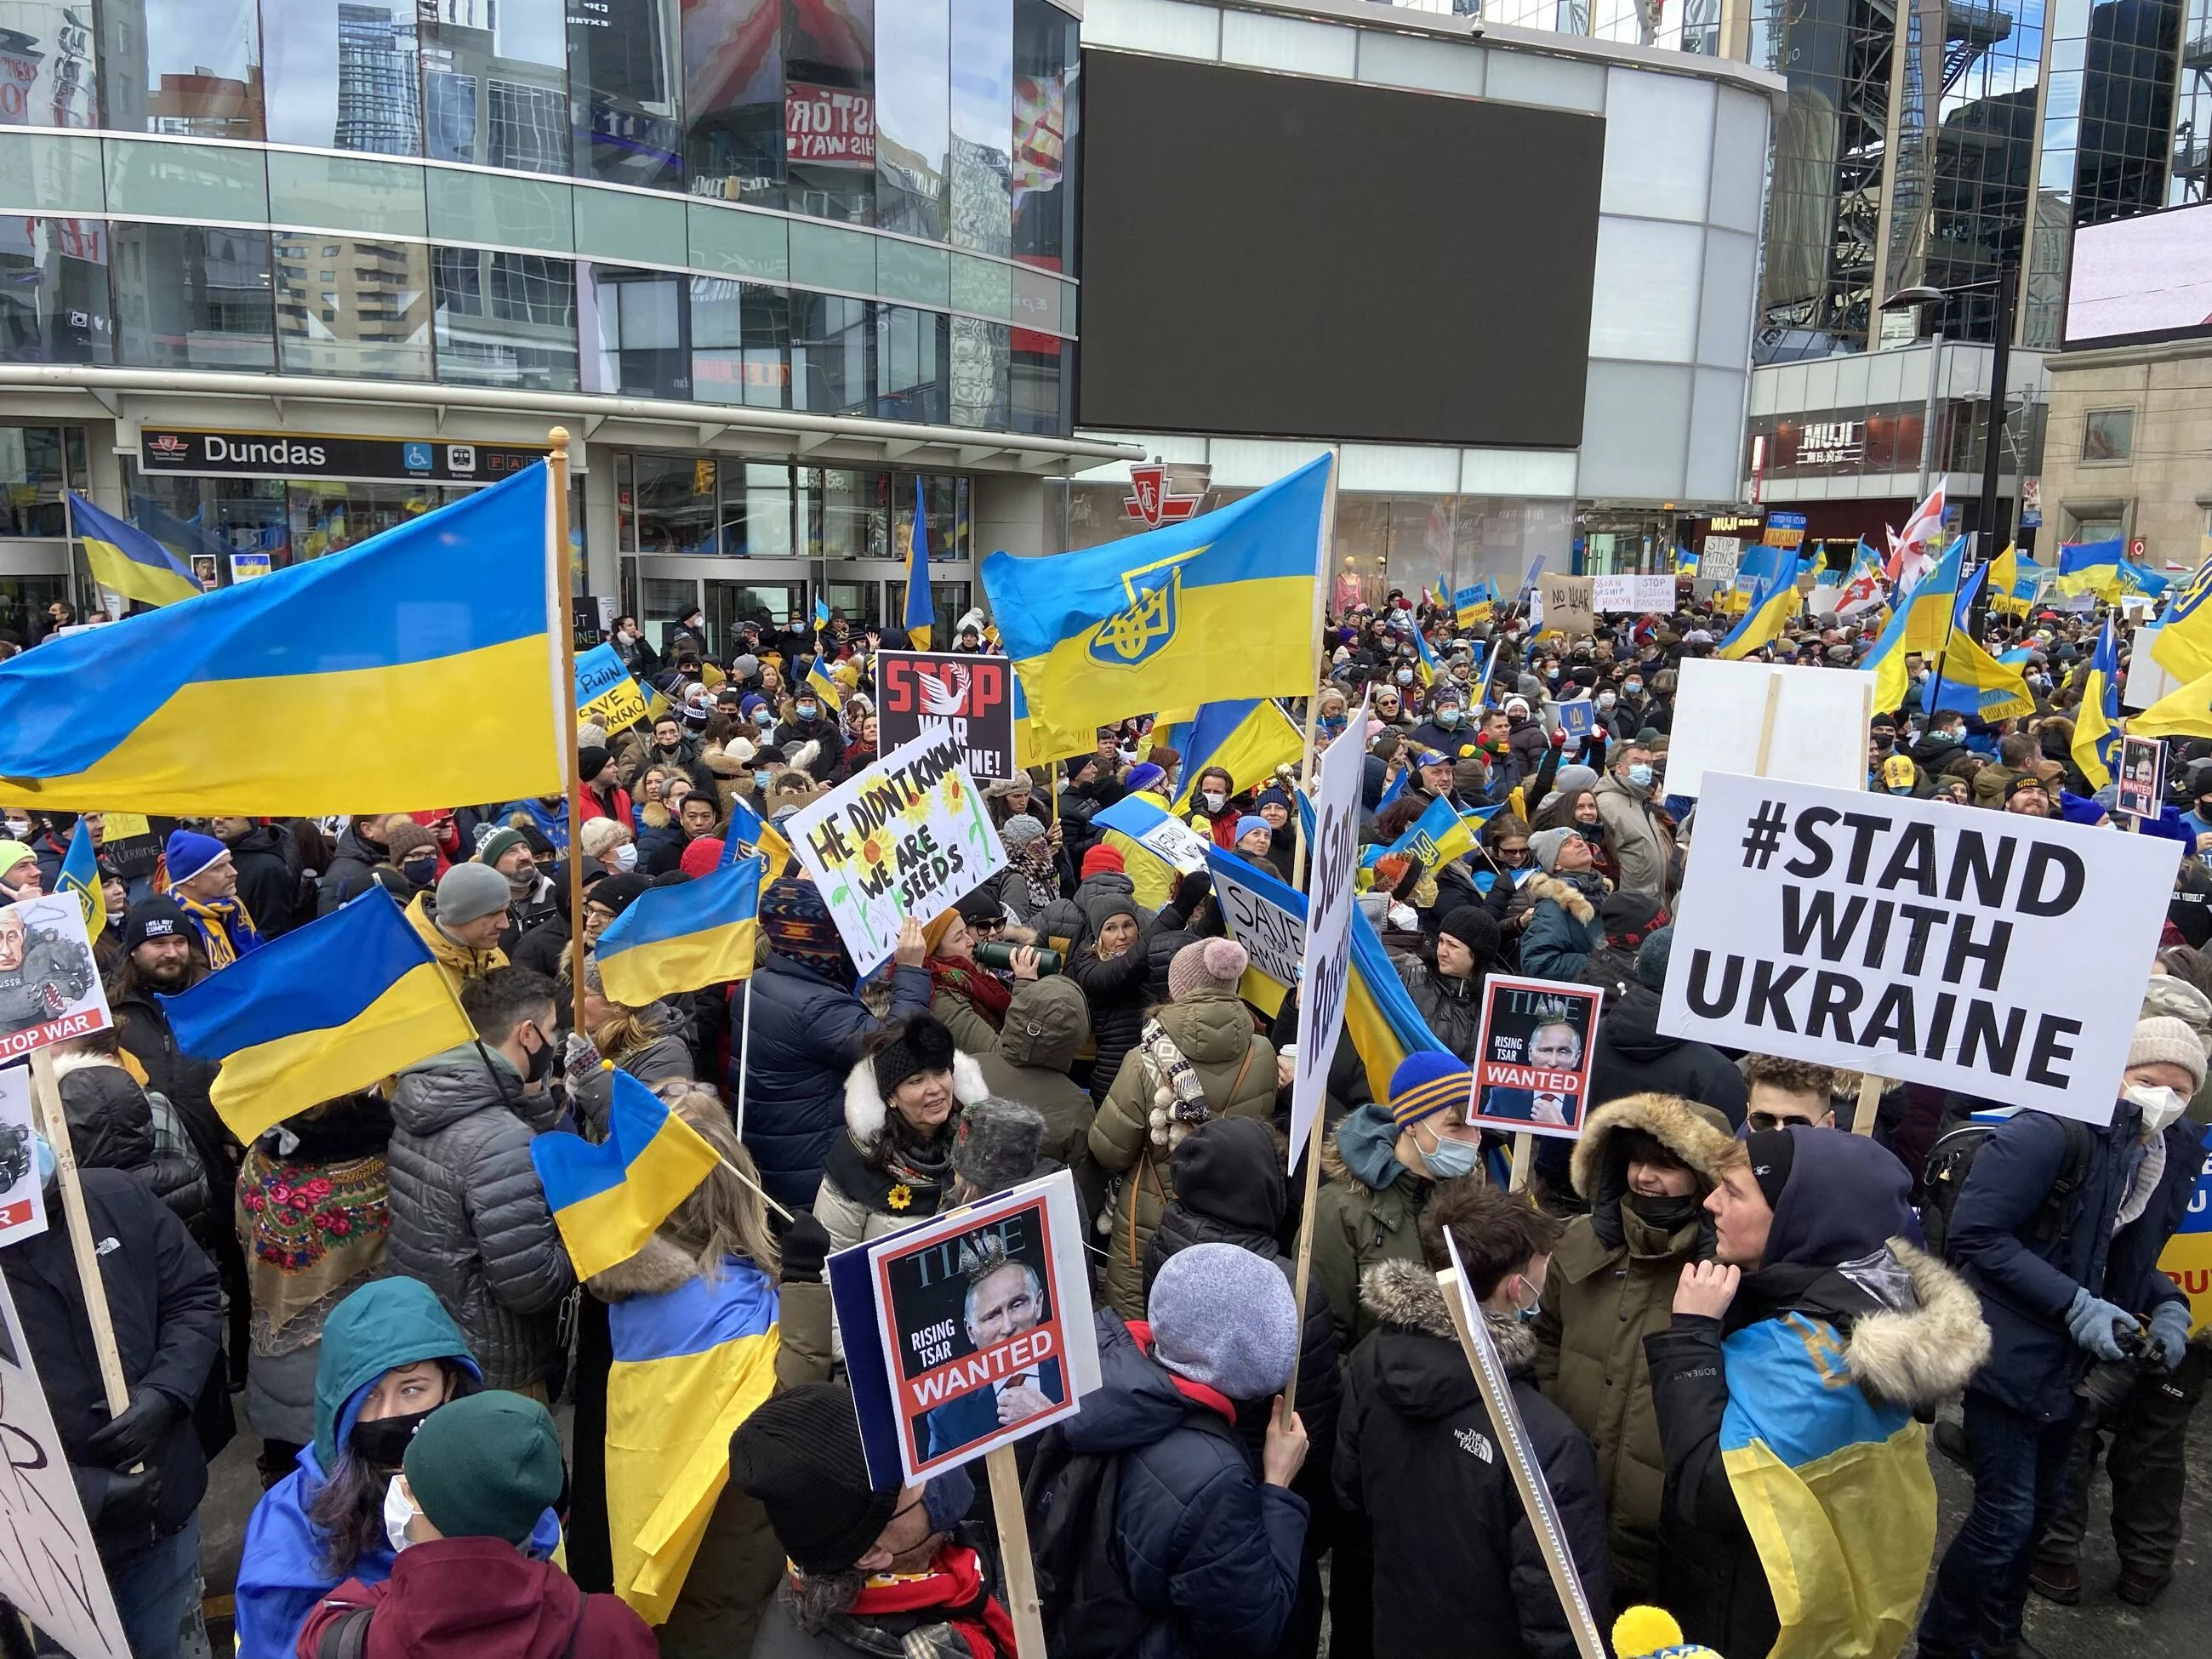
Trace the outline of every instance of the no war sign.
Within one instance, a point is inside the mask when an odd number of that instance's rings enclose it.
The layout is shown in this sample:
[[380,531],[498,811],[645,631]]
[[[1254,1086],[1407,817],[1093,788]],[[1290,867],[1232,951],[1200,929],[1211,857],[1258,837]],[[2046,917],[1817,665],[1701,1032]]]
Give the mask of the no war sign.
[[1723,774],[1708,774],[1698,813],[1657,1029],[1664,1033],[1924,1084],[2100,1123],[2109,1121],[2180,854],[2179,843],[2032,817]]

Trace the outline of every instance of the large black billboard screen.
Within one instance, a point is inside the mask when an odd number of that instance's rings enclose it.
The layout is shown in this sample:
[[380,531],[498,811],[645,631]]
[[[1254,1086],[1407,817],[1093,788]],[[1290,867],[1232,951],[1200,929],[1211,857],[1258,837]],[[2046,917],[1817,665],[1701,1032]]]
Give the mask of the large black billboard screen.
[[1085,53],[1079,422],[1089,428],[1568,448],[1581,442],[1604,124],[1591,116],[1103,52]]

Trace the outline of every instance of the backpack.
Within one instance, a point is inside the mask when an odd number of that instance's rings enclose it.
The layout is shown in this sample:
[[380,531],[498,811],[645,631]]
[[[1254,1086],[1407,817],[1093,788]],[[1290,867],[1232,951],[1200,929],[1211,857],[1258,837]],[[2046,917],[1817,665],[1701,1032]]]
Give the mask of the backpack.
[[[1951,1249],[1952,1216],[1978,1152],[1994,1135],[1999,1125],[1971,1121],[1941,1135],[1929,1152],[1923,1167],[1921,1221],[1929,1253],[1947,1261],[1956,1261]],[[2075,1218],[2074,1198],[2087,1180],[2092,1146],[2088,1127],[2075,1119],[2060,1119],[2065,1135],[2065,1150],[2059,1171],[2045,1200],[2021,1236],[2036,1255],[2048,1259],[2062,1253],[2071,1234]]]
[[[1048,1652],[1055,1659],[1118,1659],[1134,1651],[1154,1620],[1132,1596],[1119,1559],[1115,1520],[1122,1463],[1128,1453],[1076,1453],[1068,1449],[1062,1428],[1056,1425],[1042,1434],[1024,1492]],[[1200,1407],[1187,1413],[1183,1425],[1233,1441],[1236,1432],[1216,1412]]]
[[[372,1606],[352,1608],[325,1627],[319,1638],[316,1650],[317,1659],[365,1659],[370,1625],[376,1608]],[[564,1652],[564,1659],[575,1659],[581,1631],[588,1609],[589,1595],[580,1595],[579,1611]]]

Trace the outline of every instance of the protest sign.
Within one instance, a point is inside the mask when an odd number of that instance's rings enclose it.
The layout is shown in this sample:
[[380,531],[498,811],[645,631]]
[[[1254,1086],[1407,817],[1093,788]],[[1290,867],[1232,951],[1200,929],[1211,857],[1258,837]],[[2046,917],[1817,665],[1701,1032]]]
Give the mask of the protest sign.
[[2119,769],[2115,777],[2117,811],[2140,819],[2156,819],[2160,816],[2165,795],[2165,745],[2154,739],[2124,736],[2122,742]]
[[2212,1326],[2212,1149],[2203,1153],[2200,1168],[2183,1221],[2163,1250],[2157,1264],[2191,1300],[2192,1331]]
[[1583,1131],[1602,989],[1585,985],[1493,975],[1487,979],[1468,1122],[1502,1132],[1577,1139]]
[[1095,827],[1118,830],[1182,873],[1191,873],[1205,866],[1206,856],[1214,843],[1157,804],[1131,794],[1094,815],[1091,822]]
[[2125,710],[2142,711],[2181,687],[2182,683],[2154,658],[2153,651],[2159,629],[2140,625],[2134,629],[2129,663],[2123,688],[2122,705]]
[[77,1659],[130,1659],[131,1652],[15,1305],[4,1281],[0,1279],[0,1433],[7,1437],[8,1453],[0,1462],[0,1595]]
[[1704,541],[1698,564],[1698,576],[1723,587],[1733,585],[1741,556],[1741,540],[1739,537],[1708,535]]
[[[1510,1373],[1490,1334],[1486,1316],[1474,1297],[1451,1230],[1443,1231],[1451,1267],[1437,1279],[1464,1353],[1472,1369],[1491,1428],[1500,1443],[1534,1536],[1542,1553],[1560,1606],[1573,1632],[1580,1659],[1606,1659],[1607,1650],[1600,1635],[1559,1510],[1520,1411]],[[1488,1439],[1478,1431],[1462,1431],[1474,1433],[1478,1444],[1467,1448],[1487,1462],[1495,1455]]]
[[1903,1079],[2099,1123],[2109,1121],[2140,1007],[2142,977],[2162,927],[2181,848],[2177,842],[2018,815],[1976,812],[1907,798],[1709,773],[1700,802],[1657,1027],[1660,1033]]
[[871,1480],[879,1490],[916,1483],[1075,1414],[1081,1395],[1098,1387],[1098,1364],[1073,1178],[1064,1170],[951,1214],[830,1255],[829,1268]]
[[979,790],[962,764],[962,749],[947,728],[940,724],[792,815],[785,832],[795,856],[817,884],[859,972],[866,975],[891,956],[902,918],[927,921],[1006,866],[1007,858]]
[[[1301,965],[1301,994],[1288,1152],[1288,1166],[1295,1168],[1322,1105],[1328,1075],[1342,1024],[1347,992],[1351,916],[1354,902],[1364,752],[1357,742],[1333,743],[1320,762],[1309,886],[1311,896]],[[1364,730],[1370,700],[1365,698],[1350,730]]]
[[163,840],[152,833],[149,819],[143,814],[102,813],[102,834],[98,848],[101,860],[113,865],[128,883],[151,874],[160,860]]
[[61,892],[0,907],[0,1062],[16,1059],[33,1049],[111,1027],[112,1021],[88,940],[82,906],[75,894]]
[[578,653],[575,661],[575,696],[580,722],[595,723],[611,733],[647,717],[647,703],[643,691],[622,662],[611,644],[601,644]]
[[1595,609],[1600,612],[1619,612],[1671,611],[1674,606],[1675,579],[1670,574],[1628,574],[1599,575],[1592,579]]
[[1592,578],[1547,573],[1540,574],[1537,584],[1542,604],[1542,627],[1547,632],[1558,631],[1572,637],[1595,634],[1596,613]]
[[1214,847],[1206,851],[1214,896],[1231,938],[1246,949],[1250,962],[1239,990],[1243,998],[1271,1014],[1279,1012],[1284,995],[1297,983],[1305,947],[1305,896],[1237,855]]
[[270,574],[272,568],[271,556],[268,552],[234,552],[228,556],[232,579],[234,584]]
[[1595,720],[1595,706],[1589,698],[1578,698],[1559,703],[1557,707],[1558,729],[1571,738],[1587,738],[1593,733]]
[[1866,672],[1685,658],[1679,665],[1676,709],[1667,760],[1666,787],[1668,794],[1697,797],[1707,773],[1731,772],[1844,789],[1862,788],[1867,770],[1867,729],[1872,713],[1874,675]]
[[880,743],[892,748],[917,738],[927,722],[947,723],[965,753],[965,763],[972,778],[1009,779],[1015,770],[1012,669],[1006,659],[968,654],[883,650],[876,653],[875,675],[881,696],[878,711]]
[[0,1071],[0,1248],[44,1231],[47,1225],[42,1185],[36,1178],[30,1076],[27,1067],[14,1066]]

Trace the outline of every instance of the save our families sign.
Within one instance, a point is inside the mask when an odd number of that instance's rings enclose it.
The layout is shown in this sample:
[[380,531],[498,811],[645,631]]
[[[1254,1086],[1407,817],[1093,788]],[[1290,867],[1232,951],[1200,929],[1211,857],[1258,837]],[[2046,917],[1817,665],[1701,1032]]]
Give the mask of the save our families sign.
[[784,834],[820,892],[859,972],[866,975],[892,956],[902,919],[929,920],[1006,866],[1007,856],[979,791],[963,763],[963,747],[948,728],[937,725],[791,817]]
[[2017,815],[1975,812],[1917,800],[1720,773],[1705,775],[1657,1028],[1662,1033],[1916,1082],[2099,1123],[2109,1122],[2140,1006],[2142,972],[2159,938],[2180,852],[2179,843]]

